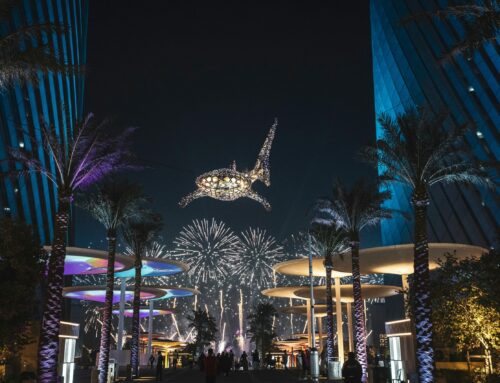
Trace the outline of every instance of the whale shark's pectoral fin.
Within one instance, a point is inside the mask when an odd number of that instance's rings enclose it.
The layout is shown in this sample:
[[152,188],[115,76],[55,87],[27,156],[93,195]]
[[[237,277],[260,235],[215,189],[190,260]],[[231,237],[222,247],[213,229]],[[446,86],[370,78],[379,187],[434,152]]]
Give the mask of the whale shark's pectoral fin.
[[180,202],[179,203],[180,207],[184,208],[185,207],[194,200],[199,198],[206,197],[207,195],[204,190],[200,189],[198,189],[182,198]]
[[260,195],[256,192],[252,190],[250,190],[246,196],[247,197],[256,201],[262,204],[267,211],[271,211],[271,206],[269,202],[262,196]]

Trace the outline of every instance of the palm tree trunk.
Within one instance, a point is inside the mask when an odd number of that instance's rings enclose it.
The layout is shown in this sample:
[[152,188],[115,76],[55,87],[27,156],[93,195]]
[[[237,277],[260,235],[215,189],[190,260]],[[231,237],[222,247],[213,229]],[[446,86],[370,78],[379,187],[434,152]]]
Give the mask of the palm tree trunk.
[[101,332],[99,358],[98,368],[99,372],[99,377],[98,379],[99,383],[106,383],[108,378],[109,352],[110,352],[111,324],[113,300],[114,284],[114,274],[115,270],[114,266],[115,262],[116,244],[116,229],[109,229],[107,233],[108,249],[107,283],[103,315],[103,320],[101,328]]
[[69,215],[70,197],[59,197],[59,209],[55,217],[54,236],[47,274],[47,288],[45,293],[45,297],[38,352],[38,383],[53,383],[58,381],[58,374],[57,370],[59,346],[59,338],[60,322],[62,314],[62,291],[64,283],[64,264],[66,253],[67,232],[69,224]]
[[355,336],[356,356],[362,368],[362,382],[367,382],[367,359],[366,340],[365,317],[361,286],[359,255],[359,241],[355,239],[350,241],[352,264],[353,292],[354,302],[354,328]]
[[331,255],[327,255],[325,258],[324,264],[326,272],[326,298],[327,320],[327,338],[326,342],[327,348],[327,361],[333,361],[334,355],[334,331],[333,308],[332,285],[332,276],[333,264]]
[[425,383],[434,382],[434,353],[432,340],[431,306],[429,284],[429,254],[427,232],[427,207],[430,203],[426,192],[415,191],[413,198],[414,211],[415,215],[414,240],[414,283],[413,283],[415,302],[414,313],[416,334],[417,358],[417,369],[420,383]]
[[135,269],[135,279],[134,294],[133,307],[132,328],[131,351],[131,366],[132,374],[137,377],[139,370],[139,343],[140,321],[140,303],[141,281],[141,270],[142,264],[140,254],[136,254]]

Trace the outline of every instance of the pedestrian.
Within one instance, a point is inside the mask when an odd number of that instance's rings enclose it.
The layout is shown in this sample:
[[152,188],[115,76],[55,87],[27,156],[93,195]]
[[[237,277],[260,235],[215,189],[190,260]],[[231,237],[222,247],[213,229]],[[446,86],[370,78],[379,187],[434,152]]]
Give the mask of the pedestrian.
[[216,382],[217,370],[217,360],[215,356],[214,357],[213,349],[210,348],[208,351],[208,356],[205,357],[204,362],[204,366],[206,379],[206,383],[214,383]]
[[235,357],[232,348],[229,353],[230,370],[233,370],[234,368]]
[[155,359],[155,358],[153,354],[151,354],[149,360],[150,367],[152,370],[154,365]]
[[244,350],[240,358],[240,362],[242,366],[244,371],[248,371],[248,357],[245,351]]
[[164,365],[164,358],[161,351],[158,351],[157,361],[156,368],[156,381],[162,381],[162,377]]
[[342,368],[342,374],[345,383],[361,383],[362,373],[362,368],[359,362],[356,360],[354,352],[348,352],[348,360],[344,364]]
[[174,370],[177,368],[178,356],[178,352],[176,351],[174,352],[173,361],[173,366],[172,366]]
[[254,370],[259,368],[260,361],[259,354],[258,350],[256,349],[252,354],[252,366]]
[[300,371],[301,371],[300,376],[301,374],[301,380],[305,380],[307,379],[307,375],[308,365],[307,357],[306,353],[302,350],[300,350],[299,355],[299,359],[301,367],[302,367]]
[[282,355],[283,361],[283,365],[285,370],[287,370],[288,359],[288,355],[286,349],[285,349],[283,353],[283,357]]

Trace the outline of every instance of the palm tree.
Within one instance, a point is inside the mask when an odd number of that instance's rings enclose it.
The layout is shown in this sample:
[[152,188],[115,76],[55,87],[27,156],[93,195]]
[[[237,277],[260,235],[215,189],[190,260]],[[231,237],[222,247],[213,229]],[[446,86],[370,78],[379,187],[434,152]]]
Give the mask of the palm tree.
[[[95,125],[91,123],[92,114],[83,121],[75,124],[74,137],[70,139],[66,145],[59,141],[54,130],[47,127],[41,128],[42,138],[41,143],[31,139],[24,149],[11,149],[9,153],[11,159],[24,165],[25,169],[14,173],[18,176],[32,172],[39,173],[44,176],[56,186],[57,190],[58,205],[54,223],[54,235],[47,273],[47,287],[45,295],[44,306],[39,345],[38,368],[38,382],[55,382],[57,378],[57,368],[60,322],[62,310],[62,294],[67,235],[69,224],[70,205],[73,200],[75,192],[98,181],[110,173],[126,168],[130,162],[131,155],[128,144],[128,140],[132,130],[127,130],[118,136],[112,137],[104,133],[104,124]],[[36,157],[37,145],[41,145],[44,152],[54,163],[54,167],[47,166]]]
[[217,329],[216,325],[215,318],[212,316],[205,310],[198,308],[197,310],[193,310],[193,315],[187,317],[189,324],[189,328],[194,329],[196,335],[195,340],[195,345],[196,349],[199,353],[203,353],[203,347],[209,344],[216,339],[215,334],[217,333]]
[[[5,89],[17,82],[21,82],[30,81],[37,84],[40,75],[52,72],[67,73],[65,74],[74,73],[75,69],[62,61],[62,56],[51,46],[44,42],[44,36],[49,36],[54,33],[62,33],[66,31],[64,26],[52,23],[26,25],[9,32],[0,36],[0,91]],[[22,1],[16,0],[0,0],[0,24],[7,26],[13,10],[17,6],[22,6]]]
[[251,337],[251,341],[255,342],[256,348],[260,351],[260,355],[264,356],[266,352],[270,349],[273,340],[277,335],[274,330],[273,321],[274,317],[278,316],[277,310],[275,308],[271,303],[263,302],[265,303],[260,303],[256,306],[251,314],[247,317],[249,321],[248,324],[249,326],[248,333]]
[[334,226],[317,223],[313,218],[313,226],[311,231],[319,246],[320,251],[324,254],[324,264],[326,273],[325,280],[326,286],[327,326],[327,360],[330,361],[334,359],[334,334],[333,307],[332,281],[333,261],[334,256],[342,253],[347,250],[346,243],[346,238],[345,234]]
[[106,230],[106,238],[108,242],[108,258],[106,292],[102,320],[99,359],[99,383],[106,383],[108,371],[110,344],[110,334],[113,300],[116,244],[118,228],[122,226],[124,222],[134,216],[137,212],[138,205],[144,200],[141,187],[137,184],[132,182],[111,178],[98,185],[92,193],[87,195],[79,205],[90,212],[94,218],[102,224]]
[[123,233],[125,240],[134,256],[135,260],[135,270],[134,293],[133,307],[132,328],[131,351],[131,368],[133,376],[138,376],[139,360],[139,339],[140,325],[139,321],[140,307],[140,297],[142,277],[141,273],[142,263],[142,256],[146,249],[152,242],[161,229],[163,225],[161,216],[149,210],[141,210],[136,216],[132,217],[125,222],[123,229]]
[[418,371],[420,382],[434,382],[434,352],[432,344],[432,330],[429,285],[429,257],[427,227],[427,209],[430,203],[429,191],[434,184],[456,182],[465,184],[492,185],[484,168],[475,161],[464,140],[467,130],[465,126],[445,128],[446,114],[432,115],[422,108],[408,110],[394,118],[386,114],[379,115],[378,121],[384,133],[383,138],[379,139],[374,146],[367,147],[362,154],[365,159],[383,171],[380,177],[383,181],[397,182],[406,185],[411,189],[414,218],[414,281],[413,285],[415,300],[414,316],[416,329],[417,357]]
[[392,211],[381,206],[390,196],[389,192],[381,192],[376,184],[367,183],[363,180],[359,180],[349,189],[339,181],[334,182],[332,194],[329,198],[319,199],[316,204],[318,215],[314,222],[333,226],[343,231],[348,240],[351,253],[354,306],[356,351],[357,358],[363,369],[362,381],[365,382],[367,378],[366,334],[364,308],[361,287],[359,258],[360,238],[360,233],[364,228],[378,224],[381,220],[391,217]]
[[489,42],[493,42],[498,39],[500,30],[500,3],[496,0],[468,0],[465,4],[449,5],[445,8],[432,12],[421,14],[417,14],[402,21],[404,23],[430,16],[436,17],[441,20],[457,19],[462,24],[465,30],[464,36],[443,56],[442,60],[446,61],[455,56],[466,54],[469,58],[474,51],[479,49]]

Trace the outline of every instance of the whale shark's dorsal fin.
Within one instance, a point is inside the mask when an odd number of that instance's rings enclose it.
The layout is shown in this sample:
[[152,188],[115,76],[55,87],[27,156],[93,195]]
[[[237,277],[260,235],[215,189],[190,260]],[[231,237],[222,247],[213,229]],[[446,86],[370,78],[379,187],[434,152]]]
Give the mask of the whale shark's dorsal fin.
[[274,122],[270,129],[263,145],[259,153],[256,163],[252,172],[255,176],[267,186],[270,186],[270,169],[269,160],[272,143],[274,138],[276,129],[278,125],[278,120],[279,119],[275,118]]

